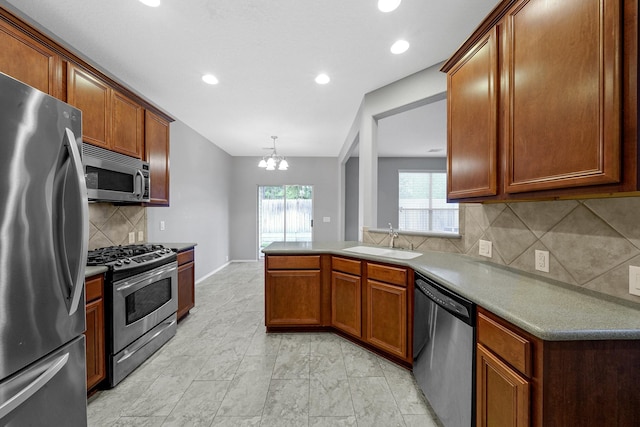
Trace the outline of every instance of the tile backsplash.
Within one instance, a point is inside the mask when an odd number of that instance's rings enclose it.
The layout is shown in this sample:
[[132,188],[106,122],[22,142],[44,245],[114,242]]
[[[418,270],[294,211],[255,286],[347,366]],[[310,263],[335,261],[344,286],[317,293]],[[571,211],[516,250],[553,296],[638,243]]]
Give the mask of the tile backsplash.
[[140,243],[138,239],[139,232],[142,231],[144,237],[143,242],[146,242],[147,231],[146,208],[141,206],[129,205],[118,206],[108,203],[90,203],[89,208],[90,230],[89,249],[92,250],[100,247],[129,244],[129,232],[135,232],[135,237],[136,243]]
[[[402,234],[396,240],[397,247],[409,247],[412,242],[416,250],[430,250],[461,253],[480,258],[478,251],[479,240],[490,240],[493,245],[492,259],[482,258],[489,261],[631,301],[640,304],[640,297],[628,294],[629,265],[640,266],[640,197],[599,199],[485,204],[460,204],[461,238],[443,238]],[[550,273],[534,270],[534,250],[549,250]],[[389,245],[388,233],[365,230],[363,239],[366,244]]]

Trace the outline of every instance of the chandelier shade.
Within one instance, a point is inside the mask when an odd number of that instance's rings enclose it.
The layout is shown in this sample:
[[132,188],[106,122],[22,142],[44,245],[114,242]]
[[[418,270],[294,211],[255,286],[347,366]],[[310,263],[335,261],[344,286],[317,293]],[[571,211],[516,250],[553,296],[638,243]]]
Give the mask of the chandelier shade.
[[278,155],[276,149],[276,142],[277,136],[271,136],[273,142],[273,146],[272,153],[268,156],[263,156],[259,163],[257,167],[263,168],[269,171],[278,170],[288,170],[289,165],[286,157]]

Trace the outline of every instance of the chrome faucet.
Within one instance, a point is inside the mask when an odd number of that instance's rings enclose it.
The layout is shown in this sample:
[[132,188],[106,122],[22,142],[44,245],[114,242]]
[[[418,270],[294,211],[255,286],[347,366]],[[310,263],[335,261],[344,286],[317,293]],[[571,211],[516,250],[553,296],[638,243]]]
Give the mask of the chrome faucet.
[[390,239],[389,248],[394,248],[394,239],[398,237],[398,232],[394,231],[391,223],[387,223],[389,224],[389,233]]

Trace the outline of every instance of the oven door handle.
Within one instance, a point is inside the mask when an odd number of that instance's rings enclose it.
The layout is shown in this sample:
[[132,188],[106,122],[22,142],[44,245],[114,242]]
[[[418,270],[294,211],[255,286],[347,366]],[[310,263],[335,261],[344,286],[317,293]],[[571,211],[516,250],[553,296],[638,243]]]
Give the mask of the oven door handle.
[[122,363],[131,357],[137,352],[152,341],[157,337],[162,334],[176,323],[176,319],[172,319],[163,323],[163,327],[150,336],[145,335],[136,341],[135,345],[125,349],[124,353],[122,357],[116,361],[116,364]]
[[125,280],[116,284],[115,290],[120,293],[130,290],[133,292],[156,281],[171,277],[173,273],[177,270],[177,262],[172,262],[164,268],[155,271],[150,274],[144,274],[144,277],[136,276],[136,280]]

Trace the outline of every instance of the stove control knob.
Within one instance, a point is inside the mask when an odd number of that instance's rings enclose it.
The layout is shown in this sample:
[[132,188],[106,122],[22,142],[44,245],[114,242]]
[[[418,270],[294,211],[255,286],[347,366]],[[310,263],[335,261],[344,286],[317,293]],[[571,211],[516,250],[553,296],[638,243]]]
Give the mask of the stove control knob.
[[115,260],[115,266],[119,266],[118,267],[123,265],[123,262],[121,260],[117,260],[116,262]]
[[124,264],[129,264],[131,263],[131,259],[127,258],[123,260]]

